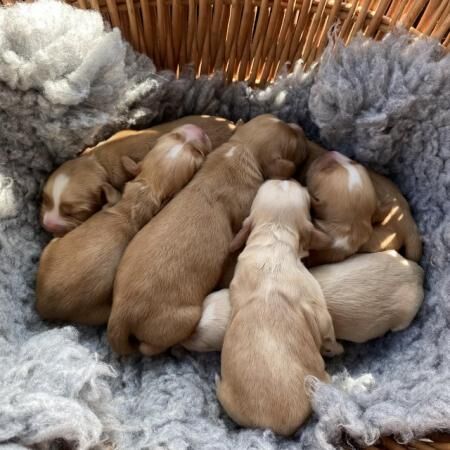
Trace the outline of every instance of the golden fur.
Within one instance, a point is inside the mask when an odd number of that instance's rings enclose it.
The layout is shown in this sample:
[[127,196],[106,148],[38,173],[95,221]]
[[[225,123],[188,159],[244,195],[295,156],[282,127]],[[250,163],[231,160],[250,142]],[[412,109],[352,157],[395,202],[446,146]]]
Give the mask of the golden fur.
[[201,136],[192,138],[186,137],[186,124],[159,138],[152,152],[147,155],[139,168],[131,159],[124,161],[130,171],[138,175],[134,180],[127,183],[123,197],[116,205],[95,214],[78,227],[61,238],[53,240],[46,248],[41,257],[37,279],[37,311],[44,319],[70,321],[92,325],[106,324],[111,306],[114,276],[121,257],[127,245],[134,235],[155,215],[165,202],[182,189],[202,163],[210,149],[210,142]]
[[224,338],[221,362],[221,376],[217,383],[217,396],[224,408],[234,421],[243,426],[269,428],[282,435],[289,435],[295,432],[309,416],[311,408],[305,386],[305,377],[314,376],[323,381],[329,380],[320,351],[330,355],[341,353],[342,348],[335,340],[333,327],[320,286],[300,261],[311,248],[318,248],[328,243],[328,238],[312,226],[309,213],[310,204],[307,190],[294,181],[267,181],[260,189],[253,203],[249,218],[244,223],[244,227],[250,232],[245,249],[239,256],[235,274],[230,287],[231,319]]
[[[377,201],[376,211],[372,217],[372,232],[368,240],[360,247],[359,251],[372,253],[391,249],[401,252],[410,260],[419,261],[422,254],[422,241],[416,224],[412,216],[409,205],[397,186],[387,178],[367,168],[369,175],[376,193]],[[313,162],[328,152],[325,148],[307,139],[308,155],[298,174],[298,179],[302,182],[306,182],[306,175]]]
[[338,262],[356,253],[363,244],[370,238],[372,231],[372,218],[375,212],[377,204],[376,194],[373,185],[366,169],[361,165],[336,152],[327,152],[312,163],[307,172],[307,187],[310,194],[315,223],[319,228],[332,238],[330,246],[322,250],[310,252],[307,262],[309,266],[332,262]]
[[269,115],[262,115],[239,127],[229,141],[210,154],[204,165],[189,185],[145,227],[137,234],[128,247],[119,266],[115,282],[112,312],[108,325],[108,336],[113,349],[119,354],[129,354],[139,350],[146,355],[154,355],[186,339],[193,331],[201,316],[203,300],[213,289],[219,280],[224,262],[228,255],[231,240],[249,211],[252,201],[264,179],[274,177],[286,178],[292,176],[297,166],[305,158],[305,143],[303,134]]
[[[210,116],[188,116],[181,119],[156,126],[142,131],[124,130],[117,133],[107,140],[100,143],[96,146],[85,151],[82,156],[65,162],[52,173],[44,186],[41,210],[41,222],[48,231],[58,236],[62,235],[79,225],[100,209],[106,204],[114,204],[118,200],[126,182],[133,178],[133,174],[129,172],[123,164],[123,158],[127,157],[137,162],[141,161],[154,146],[158,138],[176,128],[185,124],[193,124],[203,129],[208,135],[214,148],[219,146],[228,140],[234,131],[235,127],[233,123],[222,118]],[[55,207],[54,188],[55,182],[60,175],[68,176],[68,182],[61,196],[60,203],[50,218],[48,214]]]
[[[313,267],[310,272],[319,283],[325,298],[328,310],[332,318],[336,338],[359,343],[382,336],[389,331],[397,331],[407,328],[418,311],[424,298],[423,283],[424,272],[416,262],[407,260],[393,250],[375,253],[355,255],[341,262]],[[209,295],[204,301],[202,317],[192,336],[182,344],[187,350],[202,352],[221,351],[226,328],[230,319],[231,309],[228,289],[222,289]]]

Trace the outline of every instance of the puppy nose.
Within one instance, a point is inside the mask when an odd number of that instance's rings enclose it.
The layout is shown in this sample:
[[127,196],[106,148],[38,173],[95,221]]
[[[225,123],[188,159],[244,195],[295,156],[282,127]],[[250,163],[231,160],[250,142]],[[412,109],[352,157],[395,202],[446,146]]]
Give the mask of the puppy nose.
[[43,217],[42,224],[45,230],[46,229],[48,232],[53,233],[63,233],[67,231],[67,226],[65,222],[60,218],[53,215],[49,213],[45,213]]
[[186,124],[181,127],[181,129],[187,142],[191,142],[195,141],[200,142],[205,145],[208,151],[212,150],[211,149],[211,142],[209,137],[204,130],[199,127],[192,124]]
[[181,129],[187,142],[189,142],[195,140],[203,140],[206,135],[206,134],[201,128],[191,124],[188,124],[181,127]]

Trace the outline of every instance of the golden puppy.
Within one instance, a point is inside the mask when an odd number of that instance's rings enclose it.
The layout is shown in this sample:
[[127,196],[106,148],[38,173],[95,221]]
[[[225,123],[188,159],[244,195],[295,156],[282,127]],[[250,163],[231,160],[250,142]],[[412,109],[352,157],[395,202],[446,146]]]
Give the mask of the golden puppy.
[[295,181],[272,181],[265,183],[260,189],[253,203],[249,218],[244,223],[242,234],[249,235],[246,247],[240,255],[230,288],[231,320],[225,334],[221,362],[221,377],[217,381],[217,393],[220,403],[235,422],[246,427],[269,428],[282,435],[290,435],[298,429],[310,414],[311,408],[304,382],[307,376],[314,376],[323,381],[329,380],[320,351],[328,355],[340,353],[343,349],[335,340],[333,327],[320,286],[299,259],[305,257],[310,249],[319,248],[329,243],[329,239],[324,233],[313,227],[309,215],[310,202],[307,190]]
[[108,325],[108,336],[113,349],[119,354],[128,354],[139,350],[146,355],[154,355],[186,339],[193,331],[201,316],[203,300],[213,289],[219,280],[223,264],[229,253],[230,244],[234,234],[248,215],[253,198],[265,178],[277,177],[286,178],[291,176],[305,155],[304,135],[295,127],[291,127],[269,115],[262,115],[239,127],[230,140],[212,153],[191,183],[153,220],[137,234],[128,247],[120,264],[115,281],[112,312]]
[[110,205],[115,203],[120,197],[124,184],[135,176],[122,164],[125,156],[137,162],[142,160],[152,148],[158,138],[176,128],[185,124],[193,124],[203,129],[211,140],[213,148],[219,146],[228,140],[234,131],[235,127],[233,123],[219,117],[205,116],[188,116],[181,119],[140,131],[126,130],[117,133],[107,140],[100,143],[95,147],[88,149],[82,156],[66,162],[53,172],[44,187],[41,211],[41,223],[46,230],[57,236],[63,235],[83,222],[106,204]]
[[407,259],[415,261],[420,261],[422,254],[422,241],[416,224],[412,216],[408,203],[394,183],[387,178],[373,172],[370,175],[376,191],[378,202],[377,209],[373,217],[373,231],[368,241],[365,242],[359,251],[371,253],[391,249],[403,252]]
[[317,251],[311,251],[307,261],[308,266],[340,261],[357,252],[364,243],[368,241],[372,233],[372,218],[375,212],[377,204],[376,193],[368,173],[364,167],[337,152],[328,152],[311,163],[307,173],[307,187],[311,198],[311,202],[316,225],[329,236],[333,238],[331,244],[328,248]]
[[[362,245],[359,252],[377,252],[392,249],[402,252],[408,260],[419,261],[422,254],[422,241],[416,224],[412,216],[408,203],[395,184],[385,177],[376,173],[369,169],[366,169],[368,172],[375,190],[377,198],[377,207],[372,219],[372,223],[373,231],[368,241]],[[300,168],[298,179],[303,182],[306,182],[306,175],[312,163],[318,158],[328,153],[326,149],[311,141],[307,141],[308,151],[308,156],[304,163]]]
[[[418,311],[423,301],[423,271],[419,265],[402,257],[394,249],[383,252],[355,255],[342,262],[315,267],[309,270],[321,287],[333,322],[336,338],[359,343],[382,336],[389,331],[398,331],[407,328]],[[205,300],[201,319],[192,336],[181,344],[189,350],[199,352],[220,351],[231,314],[231,308],[228,289],[222,289],[209,295]]]
[[[142,162],[142,168],[137,178],[126,184],[124,195],[116,205],[95,214],[78,227],[61,238],[53,240],[46,248],[41,257],[37,279],[37,300],[36,307],[41,317],[51,320],[63,320],[92,325],[107,323],[111,306],[113,284],[115,273],[121,257],[127,245],[132,238],[159,210],[166,201],[184,187],[200,166],[211,148],[210,141],[201,129],[193,125],[184,125],[159,138],[154,148]],[[125,161],[131,172],[137,173],[140,168],[130,159]]]

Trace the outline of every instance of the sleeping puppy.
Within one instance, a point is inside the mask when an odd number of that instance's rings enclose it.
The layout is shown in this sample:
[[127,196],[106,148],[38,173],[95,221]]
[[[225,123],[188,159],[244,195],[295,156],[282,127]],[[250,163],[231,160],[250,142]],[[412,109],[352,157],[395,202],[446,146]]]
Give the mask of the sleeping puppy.
[[154,148],[140,164],[142,169],[132,159],[124,160],[130,171],[136,174],[140,171],[136,178],[126,184],[123,197],[116,205],[95,214],[78,227],[61,238],[53,240],[46,248],[41,257],[37,279],[37,298],[36,309],[43,319],[71,321],[91,325],[99,325],[107,322],[111,306],[113,284],[115,273],[121,257],[127,245],[132,238],[159,210],[165,202],[183,188],[202,164],[206,155],[211,149],[210,141],[201,129],[193,125],[184,125],[159,138]]
[[[360,248],[359,252],[377,252],[390,249],[396,250],[403,253],[408,260],[419,261],[422,254],[422,241],[416,224],[412,216],[410,208],[408,203],[396,185],[387,178],[374,172],[369,169],[367,170],[375,190],[377,199],[377,207],[372,220],[373,231],[368,241]],[[312,141],[307,140],[308,154],[307,158],[304,163],[300,167],[298,178],[301,182],[306,182],[306,175],[310,167],[315,160],[327,153],[327,150]]]
[[[389,331],[399,331],[408,327],[419,310],[424,298],[423,283],[423,271],[419,265],[402,257],[394,249],[377,253],[355,255],[341,262],[319,266],[309,270],[321,286],[334,327],[336,338],[359,343],[382,336]],[[192,336],[181,344],[189,350],[201,352],[221,350],[226,329],[230,320],[231,308],[228,289],[223,289],[209,295],[204,301],[202,317]]]
[[372,253],[392,249],[403,252],[407,259],[415,261],[420,261],[422,254],[422,241],[416,224],[412,216],[409,205],[394,183],[387,178],[373,172],[370,175],[376,191],[378,202],[377,209],[373,217],[373,232],[367,242],[363,244],[359,251]]
[[128,354],[138,351],[146,355],[155,355],[184,340],[192,333],[201,316],[203,299],[212,291],[219,280],[223,264],[229,253],[229,247],[234,235],[249,212],[252,201],[259,187],[266,178],[287,178],[293,175],[296,167],[305,157],[304,135],[295,127],[291,127],[269,115],[262,115],[239,127],[230,140],[209,155],[204,165],[189,185],[145,227],[137,234],[128,247],[120,263],[115,281],[112,312],[108,325],[108,336],[113,349],[120,354]]
[[308,169],[306,180],[316,225],[329,236],[333,238],[329,248],[317,251],[311,251],[307,261],[308,266],[340,261],[357,252],[364,243],[368,241],[372,233],[372,218],[375,212],[377,204],[376,193],[368,173],[364,167],[337,152],[328,152],[315,160]]
[[228,140],[234,131],[235,127],[233,123],[219,117],[205,116],[188,116],[181,119],[140,131],[126,130],[117,133],[107,140],[100,143],[95,147],[88,149],[82,156],[66,162],[53,172],[44,186],[43,195],[43,201],[40,214],[42,224],[45,229],[56,236],[61,236],[82,223],[104,206],[114,204],[119,199],[125,183],[134,177],[123,163],[125,156],[137,162],[141,161],[153,147],[158,138],[176,128],[185,124],[193,124],[203,129],[211,140],[213,148],[219,146]]
[[245,220],[242,231],[236,236],[236,240],[248,238],[246,247],[240,255],[230,289],[231,319],[225,334],[221,359],[221,377],[216,382],[218,399],[226,411],[235,422],[246,427],[269,428],[275,432],[287,436],[295,432],[311,413],[311,406],[305,387],[305,377],[313,376],[325,382],[329,380],[321,354],[333,355],[342,352],[342,347],[336,342],[332,322],[319,284],[300,261],[312,249],[317,249],[329,243],[329,238],[322,232],[314,227],[310,220],[310,202],[307,190],[295,181],[284,181],[272,180],[263,184],[254,200],[249,218]]

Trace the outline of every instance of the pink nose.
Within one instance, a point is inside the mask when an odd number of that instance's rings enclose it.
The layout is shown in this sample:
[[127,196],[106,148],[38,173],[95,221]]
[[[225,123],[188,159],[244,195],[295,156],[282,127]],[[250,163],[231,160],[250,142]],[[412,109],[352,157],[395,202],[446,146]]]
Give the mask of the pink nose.
[[67,225],[63,220],[48,213],[45,213],[42,222],[44,229],[51,233],[64,233],[67,229]]
[[185,137],[186,141],[201,140],[205,139],[206,134],[201,128],[191,124],[189,124],[182,126],[181,129]]
[[199,127],[192,124],[186,124],[181,127],[181,131],[182,131],[187,142],[199,141],[204,144],[209,152],[211,149],[211,142],[208,135],[204,131],[204,130]]

